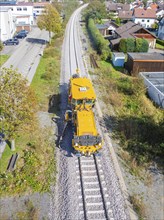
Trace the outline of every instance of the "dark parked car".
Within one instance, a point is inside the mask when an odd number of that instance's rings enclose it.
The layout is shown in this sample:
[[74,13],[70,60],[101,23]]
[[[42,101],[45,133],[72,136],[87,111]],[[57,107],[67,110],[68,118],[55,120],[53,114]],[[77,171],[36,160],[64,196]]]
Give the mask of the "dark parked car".
[[24,34],[25,32],[26,36],[29,32],[26,30],[22,30],[18,32],[18,34],[23,33]]
[[28,35],[25,33],[19,33],[14,36],[16,38],[24,38]]
[[9,39],[3,42],[4,45],[18,45],[19,44],[19,40],[16,38],[11,38],[13,39]]

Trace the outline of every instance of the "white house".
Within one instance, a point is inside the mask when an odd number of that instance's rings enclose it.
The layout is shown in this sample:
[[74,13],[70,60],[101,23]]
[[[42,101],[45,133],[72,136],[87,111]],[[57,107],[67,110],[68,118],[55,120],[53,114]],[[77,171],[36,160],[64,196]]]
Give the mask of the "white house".
[[156,11],[156,14],[157,18],[162,18],[164,15],[164,10],[162,9],[160,9]]
[[3,41],[7,40],[8,39],[12,38],[16,30],[16,19],[13,19],[12,13],[11,9],[3,7],[0,7],[0,40]]
[[164,16],[159,23],[158,30],[158,37],[159,39],[164,40]]
[[[24,24],[33,25],[34,21],[33,14],[33,3],[29,2],[18,2],[17,4],[13,5],[10,6],[10,9],[11,7],[13,17],[17,17],[17,24]],[[28,20],[27,18],[28,15]]]
[[41,15],[45,9],[46,5],[51,4],[48,2],[34,2],[33,5],[33,13],[35,17]]
[[152,27],[153,23],[154,24],[156,20],[156,14],[155,10],[150,9],[144,10],[146,9],[136,8],[134,11],[133,15],[133,19],[134,23],[139,24],[143,27],[145,28],[149,28]]

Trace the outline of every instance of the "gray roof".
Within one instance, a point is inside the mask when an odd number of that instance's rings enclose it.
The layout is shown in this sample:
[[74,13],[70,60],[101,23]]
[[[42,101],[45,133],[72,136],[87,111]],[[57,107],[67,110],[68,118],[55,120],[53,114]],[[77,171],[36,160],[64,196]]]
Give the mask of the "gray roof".
[[[125,24],[119,27],[114,31],[121,37],[124,35],[124,37],[128,36],[130,34],[136,33],[138,31],[142,29],[146,31],[146,32],[150,34],[156,38],[156,36],[141,26],[130,21]],[[132,34],[131,37],[133,38]]]
[[143,27],[141,26],[136,24],[130,21],[125,24],[119,27],[115,30],[116,33],[120,35],[124,33],[128,33],[126,32],[130,33],[128,32],[132,33],[136,30],[137,31]]
[[131,57],[133,60],[140,60],[151,61],[149,60],[155,61],[159,60],[163,62],[164,64],[164,54],[160,53],[156,53],[156,52],[154,53],[127,53],[127,55]]
[[96,24],[97,29],[101,30],[102,29],[107,29],[109,27],[107,25],[101,24]]
[[140,73],[142,77],[142,74],[146,79],[154,85],[160,92],[164,94],[164,72],[142,72]]
[[125,58],[125,54],[122,52],[113,52],[113,55],[116,57],[120,57]]
[[109,11],[117,11],[121,10],[128,11],[130,10],[130,5],[128,4],[116,3],[106,2],[106,7],[108,10]]

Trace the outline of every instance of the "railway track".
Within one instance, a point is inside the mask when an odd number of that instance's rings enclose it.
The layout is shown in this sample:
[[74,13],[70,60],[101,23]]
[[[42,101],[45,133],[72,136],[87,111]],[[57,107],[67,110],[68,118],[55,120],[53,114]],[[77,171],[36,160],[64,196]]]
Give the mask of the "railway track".
[[90,54],[90,59],[91,67],[95,68],[99,68],[99,67],[95,59],[93,54]]
[[90,156],[92,157],[81,157],[77,158],[76,162],[77,174],[77,178],[79,197],[79,219],[90,220],[88,219],[114,220],[113,213],[111,206],[110,200],[106,186],[100,158],[95,156]]
[[[97,157],[93,156],[89,157],[82,157],[78,158],[74,156],[72,158],[71,129],[69,129],[62,142],[61,147],[64,153],[60,155],[60,164],[58,169],[61,171],[59,184],[60,188],[59,193],[61,201],[57,200],[57,208],[59,215],[59,219],[63,220],[66,219],[89,220],[91,219],[96,220],[125,220],[129,219],[126,215],[124,205],[115,172],[111,165],[107,166],[109,169],[104,168],[104,162],[103,157]],[[65,43],[65,47],[68,47],[63,51],[65,52],[63,69],[61,77],[61,120],[67,108],[68,83],[71,76],[76,73],[76,69],[84,69],[82,65],[81,58],[79,54],[80,47],[78,47],[77,26],[76,22],[78,13],[76,13],[72,16],[67,29],[68,37]],[[78,76],[87,77],[87,71],[81,71]],[[62,121],[59,127],[59,131],[65,129]],[[68,158],[64,156],[69,154]]]

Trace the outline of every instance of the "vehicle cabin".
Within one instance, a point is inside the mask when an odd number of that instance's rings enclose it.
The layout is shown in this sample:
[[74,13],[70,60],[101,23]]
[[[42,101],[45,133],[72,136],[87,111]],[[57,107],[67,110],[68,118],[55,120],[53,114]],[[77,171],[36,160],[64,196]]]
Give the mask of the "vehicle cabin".
[[84,77],[85,78],[72,78],[70,79],[69,92],[69,102],[72,106],[74,108],[81,108],[79,109],[91,108],[93,107],[96,100],[96,96],[92,83],[89,79]]

